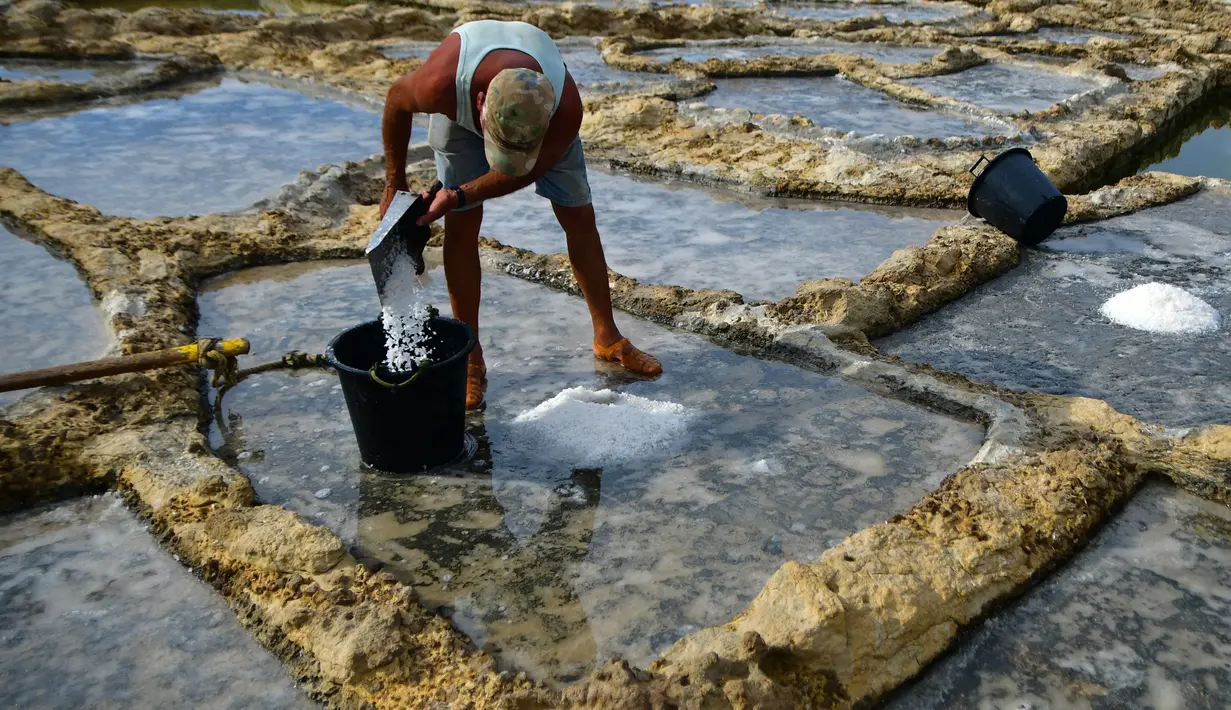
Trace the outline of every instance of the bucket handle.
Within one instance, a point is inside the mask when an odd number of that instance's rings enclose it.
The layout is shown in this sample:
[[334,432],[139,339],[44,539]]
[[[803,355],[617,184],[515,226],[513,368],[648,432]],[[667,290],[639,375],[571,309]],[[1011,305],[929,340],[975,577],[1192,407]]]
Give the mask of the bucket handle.
[[982,173],[976,174],[975,169],[979,167],[981,163],[988,162],[988,161],[985,155],[980,155],[977,161],[969,168],[968,172],[973,176],[977,177]]
[[378,364],[374,364],[369,370],[370,378],[377,384],[390,389],[399,389],[407,386],[418,380],[420,376],[430,368],[432,363],[426,359],[420,363],[413,375],[405,381],[400,383],[393,383],[385,381],[376,374]]

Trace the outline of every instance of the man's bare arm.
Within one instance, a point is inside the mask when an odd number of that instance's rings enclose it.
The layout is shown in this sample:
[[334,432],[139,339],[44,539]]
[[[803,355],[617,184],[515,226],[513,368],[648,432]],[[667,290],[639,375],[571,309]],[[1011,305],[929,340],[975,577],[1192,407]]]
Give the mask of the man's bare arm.
[[[507,195],[524,188],[535,182],[555,166],[571,146],[579,133],[583,111],[574,84],[573,89],[574,101],[562,106],[553,117],[534,168],[526,176],[514,177],[491,171],[474,180],[460,186],[465,193],[467,202],[471,204]],[[425,215],[418,220],[418,224],[429,224],[456,207],[456,196],[450,191],[442,190]]]
[[408,189],[405,169],[409,142],[412,129],[413,114],[419,110],[415,97],[414,84],[416,71],[397,79],[388,90],[382,120],[382,135],[386,164],[386,185],[380,209],[382,217],[397,191]]

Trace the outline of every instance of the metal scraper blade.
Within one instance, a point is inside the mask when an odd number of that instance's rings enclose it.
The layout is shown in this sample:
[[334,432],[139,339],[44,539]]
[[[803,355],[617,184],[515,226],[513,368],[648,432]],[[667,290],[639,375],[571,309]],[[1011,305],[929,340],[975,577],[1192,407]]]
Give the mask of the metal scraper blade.
[[412,264],[416,274],[422,274],[425,269],[423,250],[430,236],[430,227],[417,225],[416,220],[426,212],[434,195],[440,188],[440,182],[432,185],[427,201],[417,193],[398,191],[389,206],[384,217],[365,249],[374,280],[379,294],[383,297],[386,286],[396,271],[402,258],[408,258]]

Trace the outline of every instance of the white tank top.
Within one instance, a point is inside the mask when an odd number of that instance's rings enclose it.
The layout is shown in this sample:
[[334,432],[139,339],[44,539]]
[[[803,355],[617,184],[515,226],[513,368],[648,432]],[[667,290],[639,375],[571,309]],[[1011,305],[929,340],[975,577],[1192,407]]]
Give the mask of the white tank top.
[[565,64],[555,43],[547,33],[532,25],[518,21],[481,20],[466,23],[452,30],[460,37],[460,44],[456,76],[456,92],[457,98],[456,123],[473,133],[480,134],[471,99],[471,86],[473,75],[483,58],[492,50],[511,49],[525,53],[537,61],[554,91],[553,115],[560,103],[566,78]]

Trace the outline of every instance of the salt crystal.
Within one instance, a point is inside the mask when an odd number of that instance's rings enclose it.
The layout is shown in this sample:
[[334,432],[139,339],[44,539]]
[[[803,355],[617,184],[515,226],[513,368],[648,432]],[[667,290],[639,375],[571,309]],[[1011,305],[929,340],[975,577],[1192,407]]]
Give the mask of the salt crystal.
[[1178,334],[1183,333],[1207,333],[1217,331],[1221,325],[1221,317],[1218,311],[1204,301],[1183,289],[1162,283],[1150,282],[1120,293],[1105,302],[1099,311],[1112,322],[1132,328],[1158,333]]
[[248,451],[241,451],[237,456],[237,460],[246,460],[251,458],[252,454]]
[[320,472],[326,472],[330,470],[330,466],[328,465],[324,465],[320,468]]
[[269,482],[270,478],[268,476],[264,476],[264,477],[259,478],[257,482],[259,486],[260,485],[263,485]]
[[596,391],[583,387],[567,389],[514,419],[513,424],[542,451],[581,467],[611,465],[630,462],[664,447],[684,435],[693,411],[679,404],[654,400],[609,390]]
[[408,255],[399,255],[380,296],[385,334],[386,356],[385,366],[392,372],[408,372],[420,362],[430,358],[431,350],[427,343],[427,326],[430,313],[428,305],[425,301],[422,282],[414,272],[414,266]]
[[328,497],[332,492],[330,488],[322,488],[314,493],[314,496],[318,499],[324,499]]

